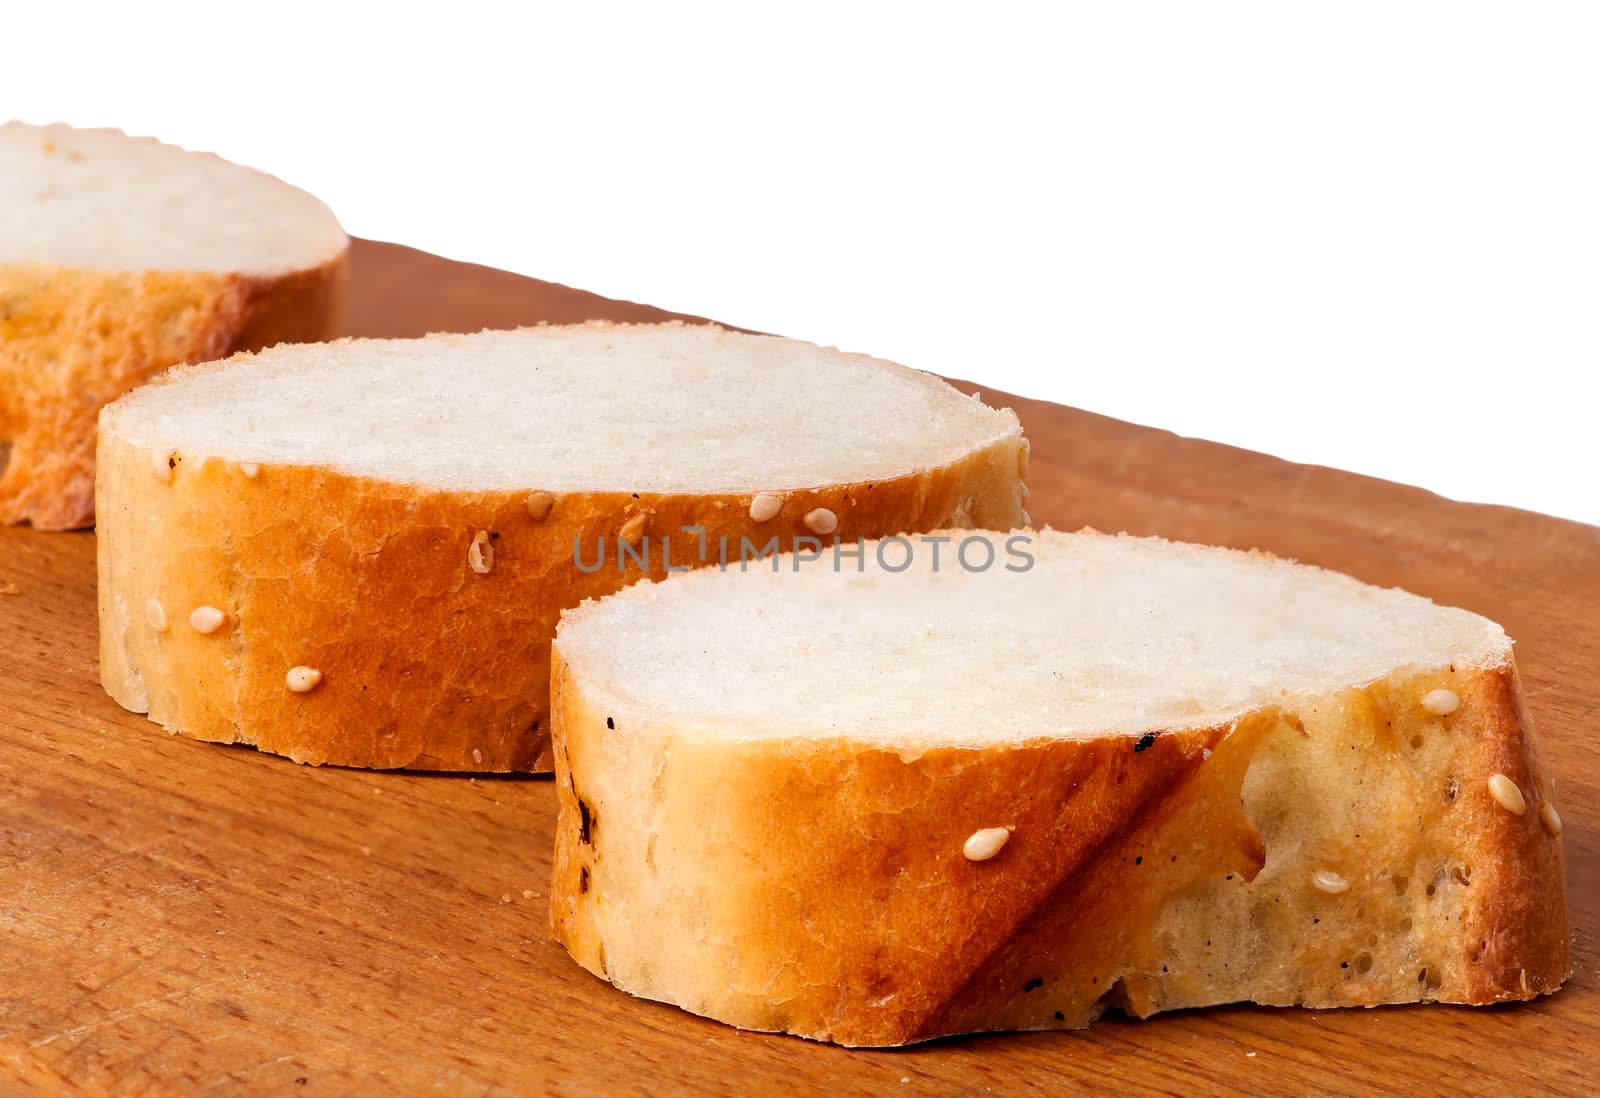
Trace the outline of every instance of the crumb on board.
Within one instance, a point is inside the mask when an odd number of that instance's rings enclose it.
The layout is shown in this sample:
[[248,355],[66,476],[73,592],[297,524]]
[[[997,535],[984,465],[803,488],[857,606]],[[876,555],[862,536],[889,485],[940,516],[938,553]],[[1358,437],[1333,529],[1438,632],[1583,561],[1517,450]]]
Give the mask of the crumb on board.
[[522,898],[525,900],[530,900],[534,898],[535,894],[533,890],[529,889],[524,889],[522,892]]
[[14,582],[6,581],[0,581],[0,596],[15,596],[20,594],[21,590]]

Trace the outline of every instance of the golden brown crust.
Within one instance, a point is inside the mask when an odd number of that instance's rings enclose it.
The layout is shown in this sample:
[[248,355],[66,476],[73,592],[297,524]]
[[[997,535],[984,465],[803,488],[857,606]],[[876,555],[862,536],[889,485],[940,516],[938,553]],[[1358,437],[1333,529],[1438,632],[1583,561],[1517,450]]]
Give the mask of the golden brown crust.
[[344,253],[320,267],[271,278],[193,272],[97,271],[41,265],[0,265],[0,455],[0,523],[31,521],[36,528],[59,531],[93,523],[95,424],[99,408],[171,365],[209,360],[279,342],[305,342],[333,338],[339,329],[345,278]]
[[[388,768],[497,771],[547,769],[550,642],[560,611],[647,575],[664,577],[660,538],[667,537],[675,567],[698,563],[699,539],[679,528],[703,526],[713,561],[725,535],[736,567],[741,536],[758,545],[809,535],[802,517],[817,506],[837,512],[841,539],[947,526],[958,513],[990,528],[1009,528],[1020,519],[1019,432],[952,464],[890,480],[787,493],[781,513],[762,524],[750,519],[750,496],[572,493],[530,510],[530,491],[442,493],[355,477],[324,468],[263,465],[250,476],[238,464],[175,455],[169,478],[152,468],[166,456],[138,449],[106,426],[99,439],[101,680],[113,698],[172,730],[206,740],[246,743],[305,762]],[[649,572],[627,558],[620,573],[614,539],[623,530],[652,539]],[[286,690],[285,673],[297,665],[322,671],[321,683],[305,694]],[[222,628],[201,636],[186,619],[201,604],[226,613]],[[488,533],[493,565],[481,575],[468,562],[479,531]],[[592,567],[602,536],[607,548],[604,568],[587,573],[573,564],[574,538],[581,539],[585,564]],[[158,632],[145,617],[147,600],[159,601],[169,629]]]
[[[1247,999],[1277,1005],[1338,1006],[1435,1000],[1476,1004],[1531,997],[1558,989],[1569,969],[1562,844],[1539,819],[1545,781],[1532,755],[1511,666],[1398,672],[1392,679],[1245,715],[1230,728],[1173,730],[1143,742],[1131,736],[904,753],[865,743],[754,738],[734,743],[668,727],[612,727],[558,652],[552,696],[560,814],[551,893],[552,930],[581,965],[626,990],[753,1029],[784,1031],[852,1045],[896,1045],[967,1031],[1082,1027],[1111,1004],[1136,1015]],[[973,864],[960,851],[966,835],[986,827],[1015,828],[997,858]],[[1528,813],[1515,817],[1488,795],[1488,776],[1508,773],[1527,794]],[[1443,719],[1426,712],[1420,698],[1444,685],[1460,693],[1461,709]]]
[[1552,783],[1538,762],[1533,729],[1514,664],[1474,679],[1463,693],[1463,708],[1453,730],[1457,736],[1470,738],[1472,758],[1466,769],[1476,778],[1499,773],[1515,782],[1525,799],[1525,814],[1517,816],[1497,804],[1485,780],[1463,782],[1460,795],[1475,838],[1471,879],[1485,882],[1463,933],[1472,962],[1460,992],[1462,1001],[1476,1003],[1526,999],[1558,989],[1571,972],[1563,846],[1541,815],[1542,806],[1555,803]]

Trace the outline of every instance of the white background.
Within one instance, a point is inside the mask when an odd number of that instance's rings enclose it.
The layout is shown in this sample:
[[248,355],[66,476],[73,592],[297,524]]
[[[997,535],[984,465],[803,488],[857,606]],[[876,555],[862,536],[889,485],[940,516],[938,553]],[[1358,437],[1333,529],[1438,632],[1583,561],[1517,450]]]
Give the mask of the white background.
[[11,4],[5,12],[0,117],[120,126],[268,169],[326,199],[350,231],[742,325],[880,354],[927,369],[1190,434],[1426,486],[1461,499],[1502,502],[1600,523],[1600,322],[1600,6],[1586,3],[1258,3],[653,5],[346,5]]

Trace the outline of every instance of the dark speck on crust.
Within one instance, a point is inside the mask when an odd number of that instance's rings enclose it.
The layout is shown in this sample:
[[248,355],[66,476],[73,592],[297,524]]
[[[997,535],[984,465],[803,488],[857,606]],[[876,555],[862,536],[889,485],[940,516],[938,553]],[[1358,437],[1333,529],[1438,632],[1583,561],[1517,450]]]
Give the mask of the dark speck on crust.
[[1029,993],[1037,988],[1042,987],[1044,982],[1042,978],[1034,978],[1027,982],[1023,989],[1023,993]]
[[615,730],[615,725],[614,718],[608,716],[606,719],[606,726],[608,730]]
[[1064,1021],[1065,1017],[1064,1013],[1060,1011],[1055,1011],[1054,1016],[1055,1020],[1060,1021]]
[[580,871],[579,888],[580,894],[586,894],[589,889],[590,875],[588,867],[580,867]]
[[578,801],[580,817],[580,830],[579,837],[581,842],[586,845],[592,845],[592,836],[597,827],[597,819],[584,799],[579,796]]
[[1133,749],[1135,753],[1141,752],[1152,746],[1155,741],[1155,733],[1146,733],[1134,744]]

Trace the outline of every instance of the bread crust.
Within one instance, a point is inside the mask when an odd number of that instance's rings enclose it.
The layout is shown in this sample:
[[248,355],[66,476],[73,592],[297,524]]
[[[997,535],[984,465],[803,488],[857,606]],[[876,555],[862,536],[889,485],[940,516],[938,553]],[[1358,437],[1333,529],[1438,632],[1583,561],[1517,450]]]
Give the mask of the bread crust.
[[[560,611],[644,577],[666,576],[659,539],[667,536],[675,568],[699,563],[698,539],[680,528],[702,526],[714,561],[719,537],[729,537],[735,566],[741,536],[758,545],[810,535],[803,516],[821,506],[836,512],[840,539],[927,530],[960,522],[1004,530],[1021,521],[1020,428],[954,462],[885,480],[786,492],[781,512],[763,523],[751,520],[751,495],[569,493],[529,510],[537,485],[514,492],[440,492],[357,477],[328,468],[263,464],[249,471],[234,463],[155,454],[119,435],[108,409],[99,441],[99,599],[102,683],[113,699],[176,732],[206,740],[245,743],[304,762],[383,768],[489,771],[548,770],[550,642]],[[622,531],[655,542],[648,571],[615,551]],[[202,604],[224,611],[223,627],[203,636],[188,626],[188,614]],[[295,665],[318,669],[322,680],[305,694],[286,689],[286,672]],[[471,568],[472,543],[481,530],[493,562],[482,575]],[[589,565],[604,537],[606,565],[590,573],[573,566],[575,537]],[[160,603],[168,628],[160,632],[146,617],[150,599]]]
[[[1252,711],[1221,727],[920,751],[818,737],[730,739],[660,722],[634,727],[612,715],[556,643],[553,701],[559,816],[551,895],[552,933],[583,967],[625,990],[745,1027],[862,1046],[901,1045],[964,1032],[1081,1027],[1112,1005],[1133,1015],[1237,1001],[1320,1007],[1427,1001],[1484,1004],[1551,993],[1570,973],[1562,843],[1540,816],[1552,791],[1535,755],[1513,665],[1407,669],[1376,683]],[[1013,829],[1000,855],[970,862],[961,851],[969,833],[994,826]],[[1528,801],[1520,817],[1497,804],[1486,781],[1495,772],[1512,777]],[[1458,691],[1462,707],[1446,719],[1429,715],[1419,699],[1441,685]]]
[[313,342],[336,337],[341,323],[346,277],[347,249],[318,267],[270,277],[198,272],[102,271],[33,264],[0,265],[0,523],[30,522],[39,530],[71,530],[93,524],[96,417],[101,407],[173,364],[205,361],[282,342]]

